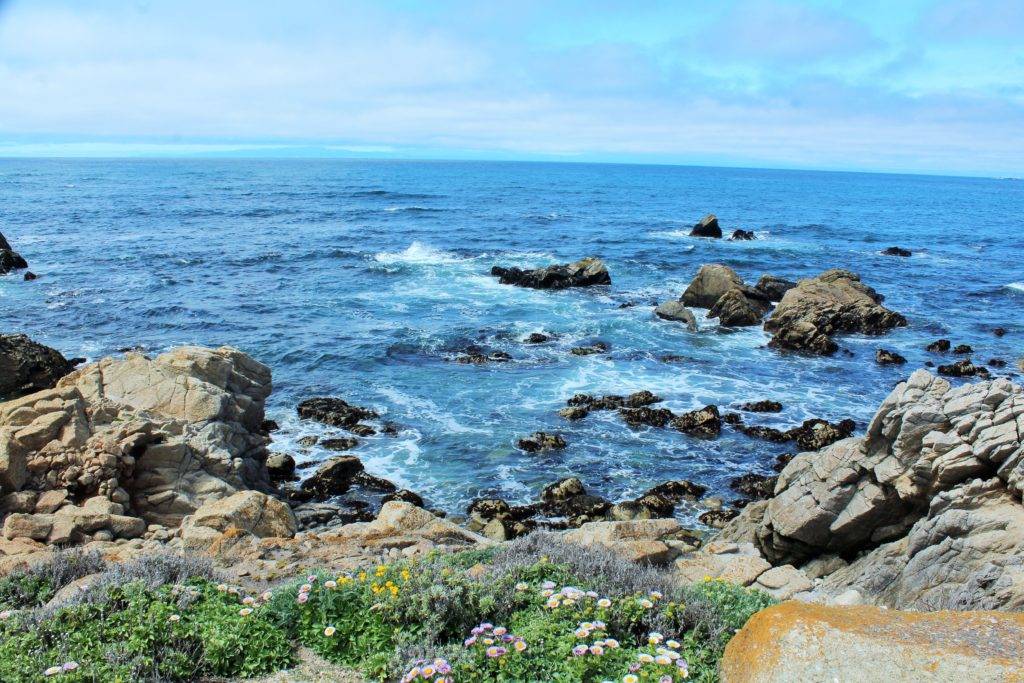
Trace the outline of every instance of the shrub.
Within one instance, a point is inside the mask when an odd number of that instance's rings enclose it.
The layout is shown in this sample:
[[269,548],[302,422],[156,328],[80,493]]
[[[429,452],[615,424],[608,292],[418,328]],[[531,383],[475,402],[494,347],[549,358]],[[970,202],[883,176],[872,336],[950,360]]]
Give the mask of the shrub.
[[23,609],[41,606],[47,602],[60,590],[71,583],[88,575],[103,571],[108,565],[97,551],[83,552],[78,549],[57,551],[46,560],[23,570],[17,570],[0,580],[0,609]]

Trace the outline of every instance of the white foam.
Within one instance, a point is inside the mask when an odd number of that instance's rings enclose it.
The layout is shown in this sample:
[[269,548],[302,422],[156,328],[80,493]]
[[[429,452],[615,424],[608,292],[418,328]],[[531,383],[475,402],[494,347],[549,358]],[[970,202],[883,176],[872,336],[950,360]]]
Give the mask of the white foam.
[[1024,282],[1013,282],[1006,285],[1007,288],[1012,289],[1019,292],[1024,292]]
[[440,250],[418,241],[414,241],[404,250],[400,252],[382,252],[375,254],[374,258],[377,262],[387,264],[401,263],[423,265],[448,264],[463,262],[465,260],[451,253]]

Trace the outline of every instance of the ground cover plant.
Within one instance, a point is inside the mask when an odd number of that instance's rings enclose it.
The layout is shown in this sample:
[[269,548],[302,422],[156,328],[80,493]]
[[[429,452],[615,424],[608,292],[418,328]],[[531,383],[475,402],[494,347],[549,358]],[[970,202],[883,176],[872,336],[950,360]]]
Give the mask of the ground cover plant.
[[[711,580],[689,587],[678,587],[669,573],[624,561],[610,552],[565,545],[553,534],[535,534],[494,549],[400,561],[339,575],[316,570],[264,591],[222,583],[207,563],[166,555],[108,567],[97,558],[55,556],[54,563],[0,579],[0,680],[12,682],[46,680],[79,681],[192,680],[211,677],[242,678],[270,673],[291,665],[296,647],[305,646],[329,661],[361,671],[369,681],[463,681],[642,682],[714,681],[725,644],[752,614],[773,602],[766,594]],[[45,602],[82,576],[92,577],[86,586],[53,605]]]

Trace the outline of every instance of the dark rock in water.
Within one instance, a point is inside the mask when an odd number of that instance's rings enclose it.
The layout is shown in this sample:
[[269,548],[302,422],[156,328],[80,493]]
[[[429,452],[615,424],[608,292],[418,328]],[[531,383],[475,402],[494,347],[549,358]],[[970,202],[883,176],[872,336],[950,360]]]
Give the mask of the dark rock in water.
[[327,425],[345,428],[351,428],[362,420],[378,418],[378,414],[372,410],[352,405],[339,398],[331,397],[317,397],[304,400],[298,405],[297,410],[300,417],[306,419],[311,419]]
[[1007,361],[997,358],[991,358],[987,363],[990,367],[997,368],[1002,368],[1007,365]]
[[362,436],[365,437],[375,435],[377,432],[372,426],[363,424],[356,424],[349,428],[350,431],[358,436]]
[[793,437],[787,432],[771,427],[758,425],[756,426],[749,426],[743,425],[738,428],[744,434],[753,438],[757,438],[774,443],[784,443],[793,440]]
[[511,518],[511,509],[508,503],[501,499],[495,498],[493,499],[474,499],[469,505],[466,510],[467,514],[471,520],[477,523],[478,528],[482,528],[491,520],[500,517]]
[[698,484],[685,480],[675,480],[671,481],[667,481],[648,490],[645,496],[650,495],[656,495],[661,496],[675,503],[685,499],[695,500],[703,496],[707,488]]
[[540,333],[534,332],[529,335],[525,340],[524,338],[524,343],[531,344],[540,344],[545,342],[550,341],[551,337],[547,335]]
[[780,402],[771,400],[763,400],[759,401],[745,403],[740,406],[740,409],[748,412],[771,413],[777,413],[783,411],[783,406]]
[[744,289],[733,288],[721,296],[710,309],[708,313],[708,318],[717,318],[722,325],[730,327],[751,326],[760,324],[762,318],[768,309],[767,302],[757,300],[747,295]]
[[997,327],[993,329],[993,334],[998,337],[1000,337],[1004,336],[1007,332],[1005,328],[1001,327]]
[[363,471],[363,464],[356,456],[339,456],[328,460],[321,465],[312,476],[302,483],[301,489],[311,493],[320,498],[327,498],[344,493],[348,491],[357,475]]
[[739,511],[733,509],[724,508],[716,510],[710,510],[701,514],[698,519],[701,523],[713,528],[722,529],[727,522],[733,519],[739,515]]
[[405,489],[402,489],[386,495],[382,498],[382,504],[393,501],[406,502],[418,507],[424,507],[424,501],[422,497],[411,490]]
[[72,371],[74,366],[56,350],[33,341],[28,336],[21,334],[8,335],[0,334],[0,400],[8,400],[46,389],[54,387],[58,380]]
[[601,259],[590,257],[570,264],[549,266],[537,269],[525,270],[515,267],[493,266],[490,275],[498,277],[500,283],[539,289],[561,289],[573,287],[585,287],[597,285],[611,285],[611,279],[607,268]]
[[392,422],[385,422],[381,428],[381,433],[388,436],[396,436],[399,432],[399,426]]
[[270,419],[266,419],[262,421],[260,427],[260,431],[264,433],[270,433],[279,430],[280,427],[276,421]]
[[622,403],[622,407],[633,408],[638,408],[654,404],[662,401],[662,398],[647,390],[642,390],[626,396]]
[[33,281],[39,278],[38,277],[38,276],[30,271],[29,271],[25,273],[23,277],[24,281]]
[[774,490],[778,477],[764,475],[753,473],[749,473],[732,479],[729,483],[729,487],[733,490],[751,500],[761,500],[770,498],[774,495]]
[[573,355],[582,356],[607,353],[610,347],[606,342],[597,342],[588,346],[573,347],[570,351]]
[[805,451],[818,450],[835,442],[848,437],[852,434],[856,426],[854,421],[850,419],[844,419],[837,423],[831,423],[822,419],[811,419],[806,421],[799,427],[789,430],[789,434],[793,436],[798,446]]
[[366,490],[387,493],[393,493],[397,491],[398,487],[390,481],[383,478],[372,475],[364,471],[359,471],[352,479],[352,485],[358,486]]
[[298,444],[305,448],[309,448],[317,444],[319,440],[319,437],[315,435],[307,435],[309,436],[304,436],[298,439]]
[[663,427],[676,416],[669,409],[656,409],[648,407],[641,407],[637,408],[623,408],[619,410],[620,414],[628,425],[635,428],[643,426]]
[[612,506],[611,502],[598,496],[587,494],[581,494],[568,498],[557,505],[549,506],[547,509],[555,513],[571,518],[570,523],[575,526],[591,521],[603,519],[606,512]]
[[567,401],[567,405],[571,407],[584,407],[590,410],[614,410],[622,408],[639,408],[651,405],[662,401],[662,398],[645,389],[626,396],[614,395],[608,395],[597,397],[587,394],[576,394]]
[[937,369],[938,374],[953,377],[967,377],[986,374],[985,370],[976,366],[968,359],[962,359],[952,364],[944,365],[939,365]]
[[927,367],[934,367],[935,365],[935,363],[934,362],[929,360],[930,361],[927,361],[923,364]]
[[952,349],[952,353],[958,355],[963,355],[972,354],[974,350],[970,345],[965,344],[961,344]]
[[722,232],[715,214],[708,214],[697,223],[690,232],[690,236],[714,238],[722,238]]
[[718,436],[721,431],[721,421],[717,405],[708,405],[703,408],[685,413],[672,419],[671,424],[675,429],[692,436],[710,438]]
[[796,287],[798,283],[771,275],[765,274],[759,279],[754,288],[766,296],[770,302],[779,302],[787,291]]
[[768,346],[772,348],[810,352],[823,355],[834,353],[839,347],[829,337],[841,333],[881,334],[895,327],[908,324],[904,316],[881,305],[884,298],[873,289],[861,282],[859,276],[847,270],[831,269],[813,278],[801,280],[796,287],[786,292],[771,316],[765,323],[764,329],[774,335]]
[[544,487],[540,494],[540,500],[544,503],[561,503],[573,497],[586,494],[586,490],[580,479],[575,477],[568,477],[560,480]]
[[658,305],[654,312],[656,316],[662,319],[672,321],[685,323],[688,330],[692,332],[697,331],[698,327],[694,314],[679,301],[669,301]]
[[906,358],[895,352],[884,349],[877,349],[875,358],[877,363],[883,365],[901,365],[906,363]]
[[351,437],[340,437],[336,438],[331,438],[320,440],[320,446],[328,450],[337,451],[346,451],[351,449],[358,445],[358,439]]
[[729,237],[730,241],[748,241],[756,239],[754,232],[746,230],[740,229],[735,229],[730,238]]
[[792,453],[784,453],[777,456],[773,465],[773,469],[777,472],[781,472],[796,455]]
[[334,527],[351,523],[372,521],[374,517],[369,508],[369,504],[363,501],[345,501],[339,504],[319,502],[307,502],[292,508],[299,531],[305,531]]
[[590,410],[587,406],[569,406],[558,411],[558,414],[564,418],[570,420],[578,420],[584,418],[589,414]]
[[5,250],[9,251],[13,250],[13,248],[5,237],[0,232],[0,251]]
[[947,339],[940,339],[934,342],[933,342],[926,347],[927,351],[935,353],[943,353],[949,351],[951,347],[951,342]]
[[554,450],[564,449],[567,445],[563,437],[559,435],[539,431],[526,438],[520,439],[517,444],[520,449],[530,453]]
[[733,425],[742,425],[743,421],[743,417],[739,414],[734,412],[729,412],[722,417],[723,423]]
[[672,501],[662,495],[649,493],[633,501],[625,501],[615,504],[608,510],[607,515],[611,520],[622,521],[645,519],[667,518],[673,515],[675,506]]
[[507,362],[511,360],[510,354],[502,351],[495,351],[488,353],[476,346],[469,346],[466,351],[455,358],[455,362],[460,364],[479,365],[491,362]]
[[892,246],[880,252],[884,255],[903,257],[909,257],[913,254],[911,251],[897,246]]
[[284,453],[271,453],[266,460],[266,466],[269,478],[273,481],[286,481],[294,478],[296,465],[294,458],[290,454]]
[[0,249],[0,275],[5,275],[15,270],[27,268],[28,264],[19,254],[11,250],[4,249]]

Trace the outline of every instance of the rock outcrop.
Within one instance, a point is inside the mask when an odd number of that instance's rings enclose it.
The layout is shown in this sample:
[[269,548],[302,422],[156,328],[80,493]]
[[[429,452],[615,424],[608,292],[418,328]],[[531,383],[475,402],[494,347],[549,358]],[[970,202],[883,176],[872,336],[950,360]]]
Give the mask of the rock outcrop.
[[[122,359],[108,358],[82,368],[60,379],[55,387],[0,404],[0,492],[9,511],[11,501],[38,499],[29,509],[18,510],[27,517],[5,520],[6,535],[38,538],[47,522],[53,522],[46,538],[50,542],[77,542],[96,534],[130,537],[146,530],[146,523],[175,526],[206,503],[249,489],[270,489],[265,468],[267,436],[262,432],[264,401],[271,391],[270,369],[232,348],[180,347],[153,359],[131,352]],[[39,501],[61,495],[61,503],[42,508]],[[35,524],[35,532],[22,534],[17,530]]]
[[714,214],[708,214],[696,224],[695,224],[690,233],[690,236],[714,238],[721,238],[723,233],[716,217]]
[[874,290],[861,282],[859,276],[849,271],[833,269],[812,278],[801,280],[796,287],[787,291],[764,326],[766,331],[774,334],[768,345],[773,348],[802,351],[825,355],[835,352],[839,347],[831,338],[834,334],[844,333],[881,334],[895,327],[907,325],[904,316],[881,305],[883,297]]
[[763,316],[770,307],[769,299],[765,294],[744,284],[742,278],[729,267],[721,264],[708,264],[701,267],[697,275],[684,292],[680,300],[683,304],[710,309],[708,316],[712,318],[719,318],[722,325],[729,326],[747,326],[759,324]]
[[657,306],[654,312],[657,317],[666,320],[685,323],[689,331],[695,332],[698,328],[695,316],[681,301],[668,301]]
[[5,237],[0,232],[0,275],[5,275],[15,270],[27,268],[28,264],[24,258],[19,254],[15,252]]
[[797,681],[860,681],[876,683],[931,681],[1019,681],[1024,661],[1021,644],[1024,633],[1024,615],[989,612],[902,612],[871,607],[828,607],[791,601],[765,609],[755,614],[727,645],[720,669],[722,683],[789,683]]
[[59,379],[72,371],[74,366],[56,350],[33,341],[23,334],[8,335],[0,334],[0,400],[7,400],[45,389],[53,388]]
[[491,275],[499,278],[500,283],[538,289],[563,289],[573,287],[586,287],[598,285],[611,285],[610,273],[601,258],[589,257],[569,264],[548,266],[542,268],[525,270],[515,267],[507,267],[494,266],[491,271]]
[[797,286],[798,283],[771,275],[765,274],[759,279],[754,288],[766,296],[771,303],[779,302],[787,291]]

